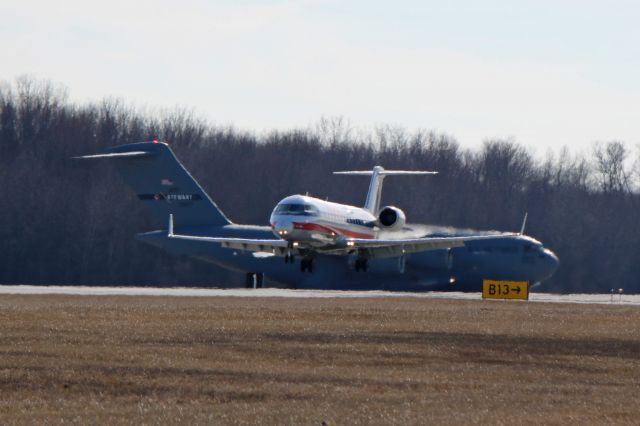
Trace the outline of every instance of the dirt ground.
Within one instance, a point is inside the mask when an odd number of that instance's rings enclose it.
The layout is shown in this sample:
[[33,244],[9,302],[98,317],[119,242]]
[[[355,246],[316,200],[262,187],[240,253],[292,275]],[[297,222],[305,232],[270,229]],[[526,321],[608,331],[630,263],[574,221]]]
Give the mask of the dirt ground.
[[1,423],[216,424],[476,424],[638,424],[640,420],[640,308],[631,306],[559,304],[489,301],[463,301],[403,298],[383,299],[315,299],[206,297],[4,296],[0,296],[0,419]]

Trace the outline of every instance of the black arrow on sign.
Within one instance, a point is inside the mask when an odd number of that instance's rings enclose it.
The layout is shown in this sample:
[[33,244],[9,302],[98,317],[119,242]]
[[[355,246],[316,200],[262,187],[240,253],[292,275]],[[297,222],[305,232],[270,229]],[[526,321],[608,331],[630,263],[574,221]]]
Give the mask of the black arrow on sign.
[[519,288],[521,287],[512,287],[512,290],[518,294],[519,294],[521,289]]

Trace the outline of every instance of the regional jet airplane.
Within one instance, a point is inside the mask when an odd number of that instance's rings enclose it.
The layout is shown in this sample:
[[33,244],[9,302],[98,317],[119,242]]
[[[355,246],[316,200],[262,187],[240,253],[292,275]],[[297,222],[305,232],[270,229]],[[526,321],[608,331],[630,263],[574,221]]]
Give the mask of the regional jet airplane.
[[264,276],[275,285],[299,288],[376,289],[399,290],[479,290],[483,279],[505,279],[538,282],[551,276],[559,265],[557,257],[536,240],[523,235],[524,225],[520,233],[483,234],[466,232],[444,233],[436,231],[418,238],[402,238],[400,231],[406,230],[406,216],[402,210],[393,206],[379,207],[384,177],[392,175],[424,175],[437,173],[429,171],[393,171],[377,166],[370,171],[342,171],[334,174],[372,176],[364,208],[329,202],[304,195],[293,195],[280,200],[271,214],[270,227],[232,224],[180,163],[167,144],[156,141],[119,146],[109,149],[107,153],[77,157],[85,159],[112,159],[126,181],[137,193],[140,200],[148,204],[157,220],[168,224],[166,230],[137,234],[140,240],[174,253],[203,259],[230,269],[244,271],[247,275],[247,282],[261,287]]

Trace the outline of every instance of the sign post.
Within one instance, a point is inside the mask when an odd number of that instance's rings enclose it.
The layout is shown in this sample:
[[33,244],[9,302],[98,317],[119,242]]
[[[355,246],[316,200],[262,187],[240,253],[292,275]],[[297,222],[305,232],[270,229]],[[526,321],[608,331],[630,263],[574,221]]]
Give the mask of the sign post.
[[528,300],[529,296],[528,281],[510,281],[488,280],[483,280],[483,284],[482,299],[513,299]]

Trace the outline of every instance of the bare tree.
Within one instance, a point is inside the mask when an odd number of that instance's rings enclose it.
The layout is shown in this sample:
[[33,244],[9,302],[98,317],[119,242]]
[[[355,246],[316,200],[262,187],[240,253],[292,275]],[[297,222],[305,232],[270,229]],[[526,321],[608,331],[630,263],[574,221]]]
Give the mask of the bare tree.
[[179,259],[137,243],[131,236],[152,226],[141,203],[125,189],[116,173],[106,165],[86,168],[69,161],[70,156],[96,152],[105,147],[160,137],[169,141],[181,160],[231,218],[238,222],[264,223],[276,201],[296,191],[359,205],[363,201],[368,181],[333,177],[331,171],[341,169],[366,169],[378,164],[388,167],[438,170],[440,175],[408,181],[388,180],[384,200],[402,206],[412,222],[500,229],[517,229],[525,211],[529,211],[528,233],[549,245],[562,258],[562,267],[544,288],[556,291],[608,291],[613,280],[629,292],[639,292],[640,224],[635,216],[640,200],[634,186],[630,153],[622,141],[596,144],[590,156],[575,154],[566,149],[540,160],[513,140],[488,140],[480,150],[464,149],[450,136],[423,129],[413,132],[398,126],[379,126],[371,131],[357,130],[343,117],[321,119],[315,129],[295,129],[258,135],[229,127],[211,125],[186,108],[155,114],[110,98],[94,104],[70,104],[65,88],[23,76],[17,82],[0,84],[0,199],[4,201],[0,213],[0,283],[210,284],[243,283],[243,277],[196,261]]
[[626,168],[626,161],[628,156],[628,152],[623,142],[616,141],[610,141],[605,144],[601,143],[596,143],[593,148],[594,160],[594,166],[596,171],[600,189],[606,193],[621,193],[630,191],[630,173]]

